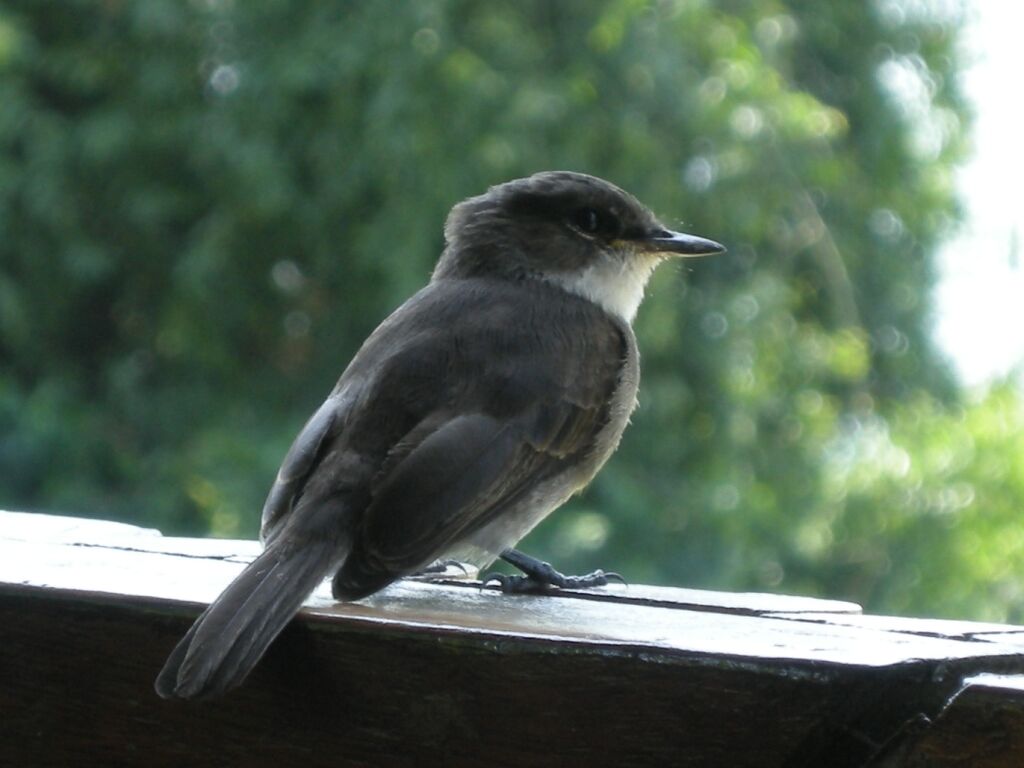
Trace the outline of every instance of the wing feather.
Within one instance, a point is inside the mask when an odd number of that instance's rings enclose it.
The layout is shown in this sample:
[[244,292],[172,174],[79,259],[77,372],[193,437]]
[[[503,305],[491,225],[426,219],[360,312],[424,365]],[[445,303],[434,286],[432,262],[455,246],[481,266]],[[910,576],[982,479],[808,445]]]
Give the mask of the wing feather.
[[429,419],[437,425],[382,477],[373,491],[373,500],[365,512],[356,547],[335,581],[336,594],[360,594],[403,574],[422,568],[441,555],[449,546],[485,526],[542,481],[557,474],[588,449],[603,420],[601,407],[584,408],[564,402],[533,408],[512,419],[500,419],[481,413],[459,414],[445,420]]

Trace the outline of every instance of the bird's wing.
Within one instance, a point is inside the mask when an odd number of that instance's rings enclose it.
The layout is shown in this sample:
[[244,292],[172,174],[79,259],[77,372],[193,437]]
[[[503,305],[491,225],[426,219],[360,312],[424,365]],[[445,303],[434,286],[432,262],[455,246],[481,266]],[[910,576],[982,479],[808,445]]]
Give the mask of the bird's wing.
[[402,454],[379,478],[359,532],[359,540],[335,585],[356,595],[373,590],[436,559],[450,546],[482,528],[543,481],[565,470],[592,448],[595,436],[607,418],[605,403],[581,404],[563,400],[531,407],[514,418],[499,418],[483,413],[434,414],[423,422],[400,450]]

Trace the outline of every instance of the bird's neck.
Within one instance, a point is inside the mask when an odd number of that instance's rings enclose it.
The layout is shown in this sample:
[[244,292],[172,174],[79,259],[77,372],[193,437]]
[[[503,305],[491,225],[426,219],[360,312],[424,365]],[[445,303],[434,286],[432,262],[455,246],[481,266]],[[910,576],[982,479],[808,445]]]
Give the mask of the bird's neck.
[[539,280],[592,302],[613,316],[631,324],[643,298],[646,285],[654,269],[662,259],[657,255],[601,253],[593,261],[575,268],[539,270],[525,259],[510,258],[515,251],[511,248],[502,249],[503,258],[494,258],[496,248],[478,249],[463,247],[456,249],[449,246],[443,254],[432,276],[432,280],[455,278],[488,278],[517,281],[524,279]]
[[542,279],[576,295],[580,296],[596,304],[610,314],[631,324],[643,298],[646,285],[659,260],[654,259],[632,258],[625,260],[611,256],[604,256],[596,261],[577,271],[548,273],[541,275]]

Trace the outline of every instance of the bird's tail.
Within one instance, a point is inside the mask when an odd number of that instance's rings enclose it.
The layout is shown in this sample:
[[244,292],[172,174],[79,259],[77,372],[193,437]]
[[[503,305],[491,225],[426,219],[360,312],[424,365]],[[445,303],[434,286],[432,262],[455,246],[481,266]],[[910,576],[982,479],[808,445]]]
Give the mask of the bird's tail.
[[239,685],[246,677],[267,649],[323,578],[337,566],[343,557],[336,541],[305,541],[300,548],[290,542],[277,539],[253,561],[202,614],[172,652],[156,680],[155,687],[160,697],[199,698],[217,696]]

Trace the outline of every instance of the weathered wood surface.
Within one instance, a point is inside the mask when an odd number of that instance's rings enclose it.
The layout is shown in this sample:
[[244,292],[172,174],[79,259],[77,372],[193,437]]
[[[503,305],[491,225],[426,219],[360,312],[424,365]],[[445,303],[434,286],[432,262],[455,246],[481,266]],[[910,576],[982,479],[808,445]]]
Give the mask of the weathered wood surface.
[[1024,627],[863,615],[850,603],[773,595],[717,593],[633,585],[552,596],[505,596],[471,583],[400,583],[365,601],[340,605],[320,590],[278,640],[246,684],[219,702],[163,702],[151,686],[167,654],[201,609],[258,551],[254,542],[178,539],[123,524],[0,512],[0,766],[62,765],[409,765],[571,766],[580,765],[812,766],[1022,766],[1024,758]]

